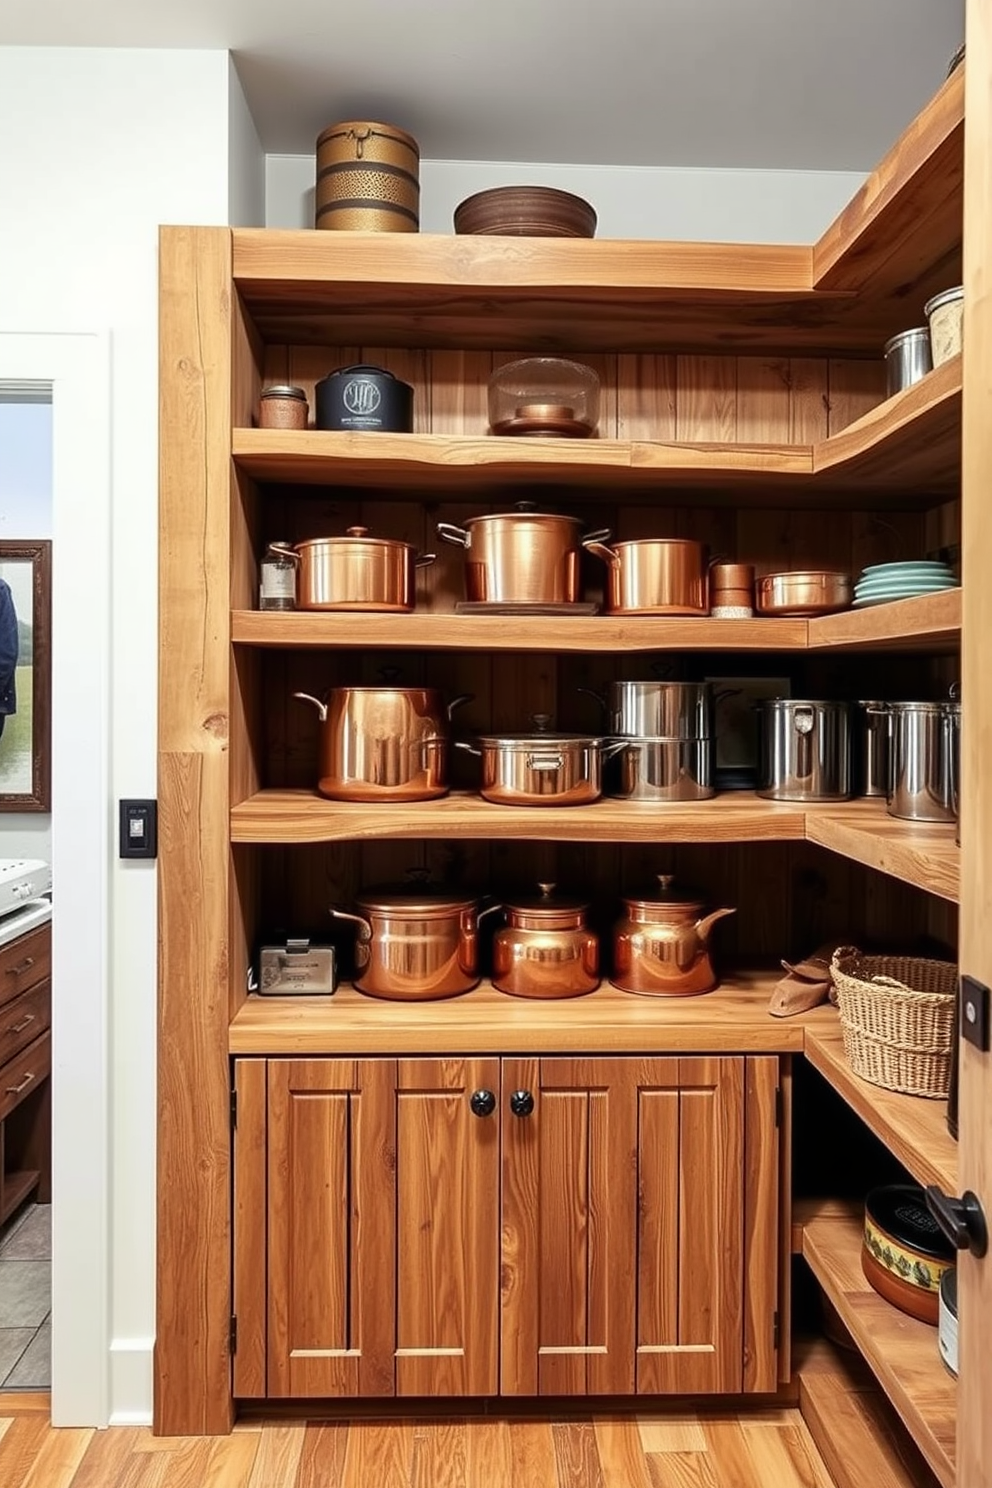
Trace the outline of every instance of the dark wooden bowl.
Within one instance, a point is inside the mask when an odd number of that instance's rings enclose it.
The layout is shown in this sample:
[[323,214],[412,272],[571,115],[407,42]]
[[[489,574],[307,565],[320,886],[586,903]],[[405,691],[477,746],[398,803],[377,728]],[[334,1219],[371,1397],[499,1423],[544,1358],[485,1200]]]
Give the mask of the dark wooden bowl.
[[459,204],[454,213],[455,234],[587,238],[594,238],[597,220],[595,209],[581,197],[557,189],[535,186],[511,186],[492,189],[475,194]]

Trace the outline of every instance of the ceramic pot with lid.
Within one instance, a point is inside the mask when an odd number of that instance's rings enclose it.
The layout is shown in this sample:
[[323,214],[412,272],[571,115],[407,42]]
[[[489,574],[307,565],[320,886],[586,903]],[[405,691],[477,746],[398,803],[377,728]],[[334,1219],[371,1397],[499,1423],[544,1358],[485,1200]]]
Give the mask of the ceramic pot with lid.
[[661,538],[632,540],[607,546],[599,534],[591,534],[583,540],[583,546],[607,564],[607,609],[611,614],[706,615],[709,611],[708,551],[704,544],[691,540]]
[[454,709],[469,698],[463,695],[445,704],[440,691],[430,688],[376,687],[346,687],[331,689],[325,701],[299,691],[293,696],[316,706],[321,727],[318,791],[331,799],[368,802],[406,802],[436,798],[447,793],[449,721]]
[[954,1264],[955,1252],[928,1208],[923,1188],[909,1184],[893,1184],[875,1187],[866,1195],[863,1240],[861,1255],[862,1271],[869,1284],[892,1305],[918,1319],[936,1326],[938,1322],[940,1285],[943,1274]]
[[534,998],[564,998],[582,995],[592,991],[599,985],[599,938],[586,926],[585,919],[588,904],[584,901],[554,894],[555,884],[540,883],[538,897],[518,898],[504,905],[508,923],[496,933],[493,946],[493,984],[499,991],[516,996]]
[[406,612],[414,610],[416,599],[416,570],[434,564],[436,554],[418,554],[414,545],[402,541],[371,536],[365,526],[352,526],[341,536],[312,539],[293,545],[273,542],[269,549],[298,564],[299,572],[296,593],[296,607],[304,610]]
[[481,756],[480,794],[487,800],[499,805],[522,806],[561,806],[590,804],[602,794],[602,767],[604,759],[626,747],[625,740],[610,741],[602,737],[549,731],[550,715],[534,714],[535,732],[511,736],[480,736],[477,747],[459,740],[456,747]]
[[423,884],[417,890],[409,884],[404,887],[368,891],[355,901],[356,913],[330,907],[331,917],[358,925],[354,954],[356,988],[367,995],[401,1001],[435,1000],[455,996],[470,990],[478,984],[478,930],[481,919],[501,907],[493,904],[482,911],[477,897]]
[[658,892],[644,897],[623,897],[627,912],[614,927],[612,984],[622,990],[645,995],[666,996],[697,995],[711,990],[718,984],[709,953],[709,935],[715,922],[736,912],[733,908],[719,908],[703,916],[701,898],[674,889],[674,875],[658,875]]
[[[468,601],[515,604],[574,604],[580,600],[580,534],[584,524],[578,517],[534,511],[532,503],[520,502],[514,512],[470,517],[462,527],[443,522],[437,524],[438,535],[445,541],[466,550],[465,581],[466,597]],[[609,536],[608,531],[593,536]]]
[[413,429],[413,388],[386,369],[368,364],[356,364],[332,371],[315,385],[315,427],[323,430],[361,432],[389,432],[410,433]]

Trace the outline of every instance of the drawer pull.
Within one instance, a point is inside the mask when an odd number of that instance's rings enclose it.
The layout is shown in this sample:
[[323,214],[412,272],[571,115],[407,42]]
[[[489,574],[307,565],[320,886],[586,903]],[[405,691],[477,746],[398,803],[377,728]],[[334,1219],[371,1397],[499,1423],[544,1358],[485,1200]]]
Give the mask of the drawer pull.
[[32,957],[28,957],[14,967],[7,968],[6,975],[10,976],[19,977],[32,968],[35,964],[35,959]]
[[19,1094],[35,1079],[35,1075],[33,1071],[28,1071],[20,1083],[15,1086],[6,1088],[5,1093],[9,1095]]
[[34,1021],[36,1015],[32,1014],[28,1014],[16,1024],[10,1025],[6,1031],[7,1034],[18,1034],[26,1028]]

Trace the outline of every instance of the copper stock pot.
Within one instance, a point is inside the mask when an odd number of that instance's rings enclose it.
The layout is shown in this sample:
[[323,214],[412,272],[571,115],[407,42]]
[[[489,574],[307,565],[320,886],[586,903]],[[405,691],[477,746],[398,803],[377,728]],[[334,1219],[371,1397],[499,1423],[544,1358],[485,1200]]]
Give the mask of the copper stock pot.
[[418,554],[414,545],[397,540],[373,537],[365,526],[351,526],[344,535],[306,540],[295,545],[271,543],[271,550],[282,553],[298,565],[297,607],[306,610],[399,612],[414,610],[416,598],[416,570],[434,563],[436,554]]
[[419,888],[371,890],[355,901],[356,914],[332,906],[331,917],[359,926],[354,951],[355,985],[362,993],[386,999],[414,1001],[448,998],[466,992],[478,984],[478,931],[480,919],[502,907],[494,904],[481,911],[478,898],[436,889],[426,884]]
[[292,695],[317,707],[320,725],[318,792],[332,799],[365,802],[408,802],[435,798],[446,794],[450,715],[468,696],[459,696],[446,704],[437,688],[343,687],[330,690],[326,702],[301,691]]

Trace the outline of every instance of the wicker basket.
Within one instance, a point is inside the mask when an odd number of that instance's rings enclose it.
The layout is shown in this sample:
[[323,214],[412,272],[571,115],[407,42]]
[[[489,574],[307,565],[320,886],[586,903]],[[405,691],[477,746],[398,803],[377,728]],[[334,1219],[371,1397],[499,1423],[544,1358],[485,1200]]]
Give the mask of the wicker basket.
[[853,947],[840,947],[832,957],[831,974],[836,990],[846,1055],[854,1073],[872,1083],[894,1091],[933,1098],[946,1097],[948,1092],[958,969],[954,963],[906,956],[865,956]]

